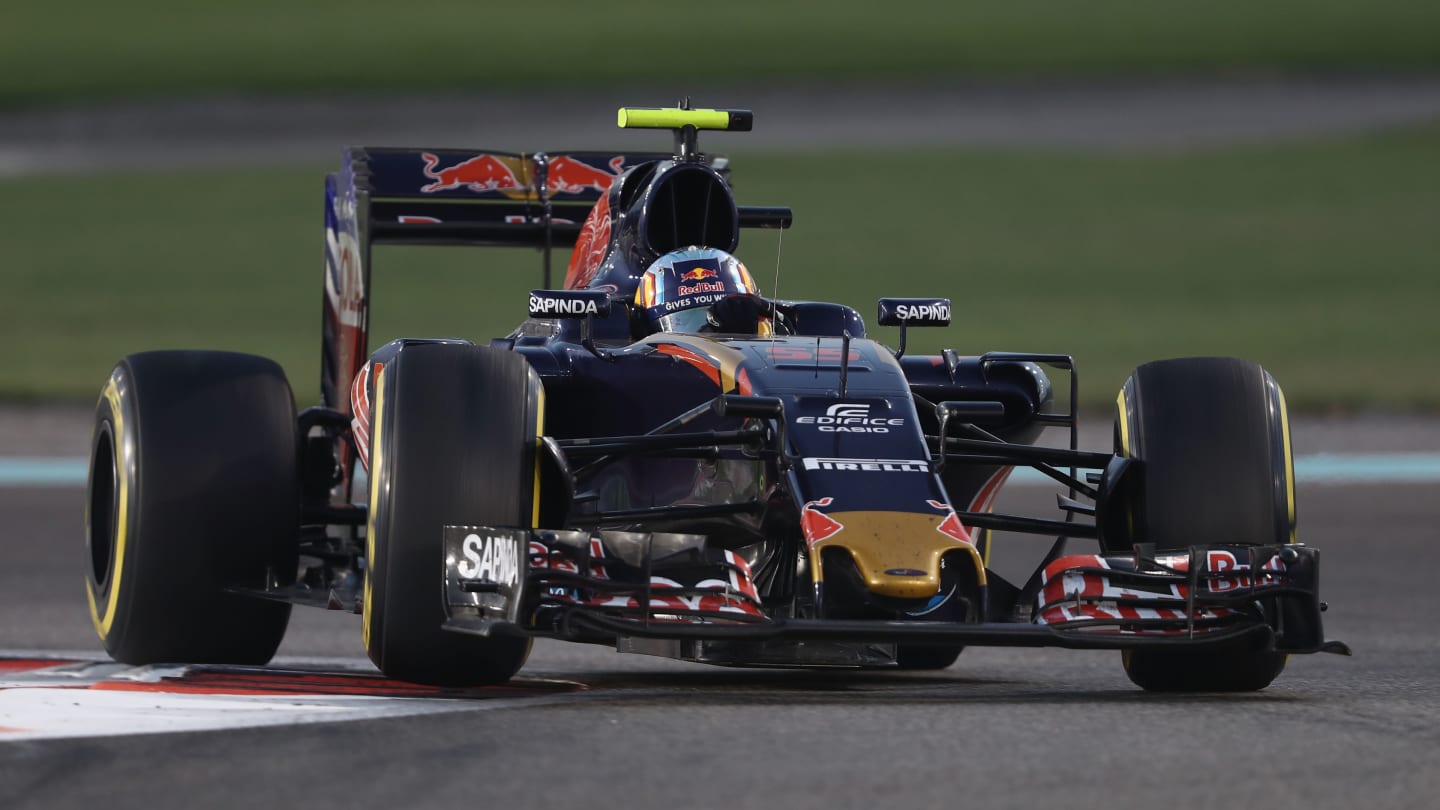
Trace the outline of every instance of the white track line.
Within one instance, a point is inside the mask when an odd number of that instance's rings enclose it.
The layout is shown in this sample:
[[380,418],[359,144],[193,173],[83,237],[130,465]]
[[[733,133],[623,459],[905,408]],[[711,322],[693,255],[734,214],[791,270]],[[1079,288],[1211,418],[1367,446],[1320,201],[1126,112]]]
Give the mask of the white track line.
[[[152,687],[161,689],[186,675],[187,666],[130,667],[112,662],[57,660],[55,666],[18,671],[5,671],[0,658],[0,743],[9,741],[205,731],[252,727],[322,723],[493,709],[565,698],[569,691],[551,695],[523,694],[472,699],[443,697],[401,697],[348,694],[199,694],[181,691],[148,691]],[[353,660],[304,659],[308,665],[322,664],[328,672],[314,674],[371,676]],[[50,651],[37,657],[54,658],[56,654]],[[6,654],[11,659],[31,656]],[[283,680],[284,671],[277,669],[276,675]]]

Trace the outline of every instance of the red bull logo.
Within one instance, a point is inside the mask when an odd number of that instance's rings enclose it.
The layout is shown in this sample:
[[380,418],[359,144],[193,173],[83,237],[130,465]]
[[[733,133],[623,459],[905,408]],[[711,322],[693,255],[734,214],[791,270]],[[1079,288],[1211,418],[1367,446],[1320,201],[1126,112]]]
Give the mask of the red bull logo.
[[947,516],[937,527],[937,531],[967,544],[974,542],[966,528],[964,527],[956,513],[952,511]]
[[830,497],[825,497],[814,501],[807,502],[804,506],[801,513],[801,521],[802,531],[810,546],[830,537],[844,529],[842,524],[825,514],[818,511],[815,507],[828,507],[834,500]]
[[553,193],[576,194],[589,190],[606,191],[623,170],[624,156],[616,156],[609,163],[611,171],[607,172],[568,156],[562,155],[550,161],[547,168],[546,183],[547,189]]
[[973,539],[966,528],[961,522],[957,514],[949,504],[935,500],[927,500],[928,504],[936,509],[948,512],[947,517],[935,528],[941,533],[968,544],[973,544]]
[[568,264],[565,289],[578,289],[587,287],[597,274],[609,248],[611,227],[608,196],[602,195],[586,219]]
[[447,168],[436,169],[440,159],[435,155],[427,152],[421,154],[425,164],[423,169],[425,176],[435,181],[421,188],[421,193],[432,193],[462,188],[477,192],[517,189],[524,187],[512,169],[500,159],[492,155],[479,155]]
[[704,293],[723,293],[727,291],[724,283],[718,282],[700,282],[693,285],[686,285],[682,284],[677,287],[677,295],[682,296],[687,296],[698,295]]
[[685,273],[680,276],[681,280],[700,281],[704,279],[717,277],[717,271],[711,269],[698,267]]

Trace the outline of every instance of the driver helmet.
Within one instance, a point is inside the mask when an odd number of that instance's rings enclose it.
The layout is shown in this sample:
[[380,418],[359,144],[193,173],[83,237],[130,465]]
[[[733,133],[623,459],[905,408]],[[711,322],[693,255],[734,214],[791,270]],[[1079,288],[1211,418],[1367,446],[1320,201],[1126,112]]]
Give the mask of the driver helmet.
[[[635,303],[652,331],[689,333],[725,331],[711,314],[711,306],[730,296],[759,296],[759,289],[744,264],[731,254],[718,249],[693,246],[672,251],[662,256],[647,268],[637,288]],[[757,334],[771,335],[770,318],[758,318]]]

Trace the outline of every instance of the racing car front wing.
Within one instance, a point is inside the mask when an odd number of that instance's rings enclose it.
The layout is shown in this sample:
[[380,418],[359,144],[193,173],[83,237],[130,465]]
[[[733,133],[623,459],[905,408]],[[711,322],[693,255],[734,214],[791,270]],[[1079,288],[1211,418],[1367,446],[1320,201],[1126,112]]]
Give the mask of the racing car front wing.
[[[1318,551],[1301,545],[1257,547],[1217,545],[1160,553],[1139,545],[1132,556],[1070,555],[1048,563],[1036,579],[1037,592],[1001,598],[998,577],[976,622],[832,619],[819,616],[788,616],[788,608],[767,606],[757,592],[746,560],[735,552],[707,547],[701,535],[625,532],[547,531],[449,525],[444,529],[447,630],[474,634],[515,633],[615,644],[620,648],[698,660],[735,658],[734,663],[796,663],[794,657],[765,661],[766,645],[819,645],[914,644],[1122,649],[1149,647],[1198,649],[1237,644],[1290,653],[1350,653],[1343,643],[1324,640],[1320,617],[1325,605],[1318,600]],[[813,655],[798,663],[842,663],[846,656]],[[874,664],[881,656],[856,661]]]

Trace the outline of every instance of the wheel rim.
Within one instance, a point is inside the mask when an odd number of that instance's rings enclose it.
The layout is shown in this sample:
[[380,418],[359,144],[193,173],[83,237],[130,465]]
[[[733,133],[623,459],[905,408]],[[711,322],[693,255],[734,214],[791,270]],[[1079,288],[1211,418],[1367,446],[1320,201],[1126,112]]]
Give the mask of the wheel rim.
[[118,511],[118,472],[115,460],[115,451],[113,434],[108,422],[102,424],[92,455],[89,483],[87,538],[92,568],[92,576],[98,590],[102,591],[108,586],[113,561],[116,515]]

